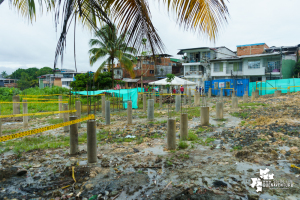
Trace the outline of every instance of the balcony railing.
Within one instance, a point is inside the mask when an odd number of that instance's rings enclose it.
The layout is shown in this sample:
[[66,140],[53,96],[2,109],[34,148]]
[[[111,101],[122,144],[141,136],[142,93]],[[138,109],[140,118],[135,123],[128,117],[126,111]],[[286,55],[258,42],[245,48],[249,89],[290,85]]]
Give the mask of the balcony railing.
[[265,70],[266,73],[276,72],[280,72],[280,69],[277,69],[266,67]]
[[184,75],[192,75],[190,76],[197,75],[201,75],[204,73],[201,71],[189,71],[184,73],[186,74]]

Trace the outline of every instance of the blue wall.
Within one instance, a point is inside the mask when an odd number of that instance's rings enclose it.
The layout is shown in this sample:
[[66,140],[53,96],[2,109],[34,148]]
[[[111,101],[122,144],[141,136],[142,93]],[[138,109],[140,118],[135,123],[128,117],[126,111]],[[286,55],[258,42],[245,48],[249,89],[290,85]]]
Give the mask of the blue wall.
[[[219,96],[220,94],[220,89],[223,88],[234,88],[235,91],[237,96],[243,96],[247,90],[249,96],[249,90],[248,92],[249,84],[249,79],[216,79],[218,80],[209,81],[205,81],[205,92],[208,92],[208,88],[212,88],[212,95]],[[223,89],[223,96],[230,96],[232,92],[232,89]]]

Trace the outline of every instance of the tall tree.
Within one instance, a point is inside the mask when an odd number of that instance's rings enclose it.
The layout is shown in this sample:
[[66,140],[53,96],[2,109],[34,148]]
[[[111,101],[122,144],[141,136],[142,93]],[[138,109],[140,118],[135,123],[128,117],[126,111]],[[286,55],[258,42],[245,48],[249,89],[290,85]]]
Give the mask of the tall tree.
[[2,77],[5,78],[9,75],[5,72],[7,71],[2,71],[1,74]]
[[[66,45],[66,38],[69,25],[75,20],[74,31],[77,19],[86,27],[97,32],[99,25],[107,24],[113,28],[112,20],[118,25],[121,31],[130,33],[126,38],[126,43],[139,51],[141,46],[141,39],[145,37],[149,41],[149,45],[153,54],[154,55],[164,50],[164,45],[155,28],[151,20],[151,12],[148,4],[148,0],[84,0],[80,1],[72,0],[7,0],[20,11],[23,16],[27,17],[32,21],[36,16],[37,4],[39,4],[41,10],[46,7],[47,12],[51,11],[55,13],[55,21],[56,27],[59,23],[59,17],[61,16],[62,23],[62,28],[55,52],[54,69],[60,55],[63,57],[64,49]],[[162,0],[161,2],[166,5],[165,7],[168,12],[173,12],[178,24],[186,30],[188,29],[196,32],[203,33],[211,40],[215,39],[221,27],[227,22],[228,10],[224,0]],[[5,0],[0,0],[0,4]]]
[[98,46],[89,50],[90,56],[90,65],[93,66],[99,59],[107,57],[107,58],[98,68],[94,75],[94,79],[96,80],[104,67],[108,65],[108,71],[112,73],[112,84],[114,79],[114,70],[113,72],[114,64],[115,59],[120,63],[123,68],[129,72],[132,77],[134,77],[133,67],[133,63],[136,63],[136,58],[132,54],[136,53],[135,49],[131,47],[127,47],[126,43],[124,41],[126,34],[124,33],[118,36],[118,32],[117,28],[113,25],[114,26],[104,25],[100,30],[95,33],[96,39],[91,39],[89,43],[91,47]]

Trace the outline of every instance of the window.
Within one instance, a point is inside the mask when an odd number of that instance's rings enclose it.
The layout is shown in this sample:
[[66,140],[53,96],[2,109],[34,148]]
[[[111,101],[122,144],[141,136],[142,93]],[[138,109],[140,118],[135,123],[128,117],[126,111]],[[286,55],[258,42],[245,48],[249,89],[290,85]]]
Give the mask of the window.
[[234,63],[233,64],[233,70],[234,72],[241,71],[242,71],[242,62],[236,62]]
[[280,61],[268,61],[267,65],[268,63],[268,71],[271,72],[280,72]]
[[223,72],[223,63],[221,62],[217,63],[214,63],[214,72]]
[[210,59],[210,51],[206,52],[202,52],[202,58],[206,59],[204,58],[209,59]]
[[173,63],[169,63],[169,66],[173,65],[171,64]]
[[197,66],[190,66],[190,71],[196,71],[197,70]]
[[154,74],[154,70],[150,70],[150,74]]
[[260,68],[260,61],[248,61],[248,69],[253,69]]
[[143,61],[143,64],[150,64],[150,62],[148,61]]

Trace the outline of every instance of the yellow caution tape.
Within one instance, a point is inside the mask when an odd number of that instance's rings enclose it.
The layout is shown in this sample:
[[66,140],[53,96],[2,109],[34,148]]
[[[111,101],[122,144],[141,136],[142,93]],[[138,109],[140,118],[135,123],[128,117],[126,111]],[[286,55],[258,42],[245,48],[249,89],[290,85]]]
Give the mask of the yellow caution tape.
[[21,114],[5,115],[0,115],[0,118],[4,118],[17,117],[30,116],[45,115],[57,114],[62,113],[73,113],[77,111],[75,110],[68,110],[66,111],[57,111],[47,112],[33,113]]
[[[34,98],[22,98],[25,100],[54,100],[63,101],[59,99],[48,99]],[[63,99],[66,100],[68,99]]]
[[[181,94],[177,93],[179,94],[175,93],[177,94],[169,93],[165,93],[163,94],[157,93],[154,95],[163,95],[161,96],[166,95],[170,95],[168,96],[173,95],[188,95],[186,94]],[[155,93],[137,93],[140,94],[149,94],[153,95]]]
[[0,142],[8,141],[9,140],[18,138],[22,137],[39,133],[50,130],[56,129],[61,127],[68,126],[74,124],[81,123],[79,122],[85,121],[91,119],[95,119],[95,116],[91,114],[91,115],[88,116],[84,118],[79,119],[66,122],[57,124],[44,127],[27,131],[22,132],[13,134],[0,137]]
[[20,96],[67,96],[69,95],[61,94],[54,94],[50,95],[17,95]]
[[60,189],[64,189],[71,186],[69,185],[63,187]]
[[300,167],[298,167],[292,164],[291,166],[292,168],[296,168],[296,169],[300,170]]
[[72,175],[73,179],[75,182],[76,183],[74,172],[74,170],[75,166],[72,166]]
[[55,102],[0,102],[0,104],[4,104],[17,103],[44,103],[42,104],[49,103],[68,103],[68,101],[59,101]]

